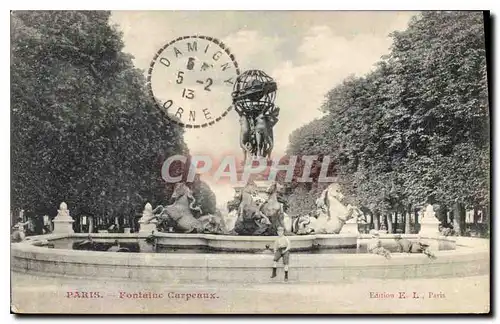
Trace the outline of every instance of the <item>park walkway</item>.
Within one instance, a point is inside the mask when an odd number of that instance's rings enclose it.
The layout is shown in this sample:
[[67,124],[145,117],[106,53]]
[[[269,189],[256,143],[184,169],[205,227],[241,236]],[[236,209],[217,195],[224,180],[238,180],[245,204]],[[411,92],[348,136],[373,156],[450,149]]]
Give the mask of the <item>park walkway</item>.
[[[216,283],[198,284],[146,283],[126,281],[85,280],[72,278],[61,278],[43,277],[11,272],[13,311],[26,312],[41,311],[51,313],[186,313],[194,312],[221,313],[368,313],[374,312],[389,313],[448,312],[453,313],[487,312],[489,308],[489,276],[450,278],[400,280],[360,279],[355,282],[324,284],[283,283],[278,281],[272,284],[226,284]],[[77,292],[98,292],[101,298],[67,298]],[[162,294],[162,298],[137,298],[139,291],[144,295]],[[404,292],[407,298],[403,299],[399,298],[399,292]],[[120,298],[120,294],[126,297],[135,294],[136,298]],[[188,298],[188,294],[199,296]]]

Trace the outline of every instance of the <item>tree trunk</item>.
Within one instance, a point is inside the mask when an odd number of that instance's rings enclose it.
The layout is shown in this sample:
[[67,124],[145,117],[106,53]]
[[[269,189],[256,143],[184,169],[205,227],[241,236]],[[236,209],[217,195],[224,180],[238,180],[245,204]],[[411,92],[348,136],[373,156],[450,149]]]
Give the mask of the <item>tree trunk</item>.
[[373,215],[374,217],[374,228],[376,231],[380,230],[380,214],[377,210],[376,213],[375,211]]
[[461,230],[461,235],[465,235],[467,229],[466,224],[466,210],[464,206],[462,205],[460,205],[460,211],[459,218]]
[[414,222],[413,233],[418,233],[420,229],[419,227],[418,210],[414,210]]
[[439,219],[441,223],[443,226],[447,226],[448,224],[448,210],[446,206],[442,205],[441,206],[439,212]]
[[456,234],[456,235],[460,235],[461,230],[460,229],[460,225],[459,218],[460,206],[458,202],[455,202],[453,206],[453,228]]
[[387,224],[387,229],[388,233],[394,233],[393,226],[393,215],[392,213],[388,213],[386,216]]
[[387,217],[385,213],[380,215],[380,230],[383,231],[387,231],[387,226],[386,221],[387,223]]
[[455,202],[453,210],[453,226],[454,230],[457,235],[462,236],[464,232],[465,218],[465,209],[460,203],[456,202]]
[[410,206],[409,204],[408,209],[405,213],[405,217],[404,222],[405,220],[404,233],[406,234],[410,234],[411,232],[411,226],[410,228],[411,222],[411,204]]
[[482,223],[487,225],[487,237],[489,238],[490,236],[491,224],[489,220],[490,216],[490,206],[488,205],[487,207],[482,209]]
[[474,209],[473,224],[476,225],[478,224],[479,218],[479,212],[478,208],[475,207]]
[[394,231],[392,232],[396,233],[398,228],[398,222],[399,224],[398,220],[399,214],[397,209],[394,216],[394,223],[393,227]]
[[369,222],[368,232],[372,229],[374,228],[374,216],[372,212],[371,212],[367,214],[370,218],[370,224]]

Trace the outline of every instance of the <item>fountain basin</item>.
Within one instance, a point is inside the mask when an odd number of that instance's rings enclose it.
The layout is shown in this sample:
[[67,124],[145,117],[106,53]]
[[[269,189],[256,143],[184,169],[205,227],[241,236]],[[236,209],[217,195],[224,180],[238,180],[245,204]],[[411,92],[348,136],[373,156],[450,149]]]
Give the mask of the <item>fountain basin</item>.
[[[273,248],[274,241],[276,240],[276,236],[237,236],[223,235],[201,234],[192,234],[154,233],[157,240],[157,244],[161,246],[180,246],[184,247],[195,246],[201,246],[218,251],[236,251],[245,252],[260,251]],[[356,248],[357,242],[357,236],[353,235],[309,235],[305,236],[288,236],[292,243],[292,247],[291,251],[305,251],[313,249],[319,244],[323,247],[327,248]]]
[[[219,281],[224,282],[270,282],[278,280],[269,278],[272,261],[272,254],[238,253],[121,253],[72,250],[70,238],[87,238],[86,234],[52,234],[33,237],[20,243],[11,243],[11,270],[53,276],[69,276],[110,279],[124,279],[170,283]],[[394,253],[389,261],[379,255],[365,254],[312,254],[299,251],[315,244],[322,246],[350,246],[355,238],[355,245],[364,244],[370,236],[358,236],[326,235],[294,236],[290,237],[292,244],[298,251],[291,254],[290,261],[290,280],[300,282],[335,282],[349,280],[354,280],[358,277],[373,278],[408,278],[470,276],[488,273],[490,267],[488,239],[457,238],[455,250],[446,250],[434,251],[438,259],[432,260],[421,254]],[[210,246],[216,249],[260,249],[274,241],[274,237],[221,236],[206,234],[182,234],[158,233],[158,244],[185,246],[189,244],[196,246]],[[102,233],[93,234],[93,238],[112,242],[117,239],[123,242],[142,242],[148,235],[142,234],[116,234]],[[34,245],[41,240],[52,242],[65,239],[68,243],[67,247],[53,249]],[[386,242],[393,241],[394,235],[382,235],[381,239]],[[416,240],[416,235],[402,235]],[[445,238],[440,238],[443,242],[452,240]]]

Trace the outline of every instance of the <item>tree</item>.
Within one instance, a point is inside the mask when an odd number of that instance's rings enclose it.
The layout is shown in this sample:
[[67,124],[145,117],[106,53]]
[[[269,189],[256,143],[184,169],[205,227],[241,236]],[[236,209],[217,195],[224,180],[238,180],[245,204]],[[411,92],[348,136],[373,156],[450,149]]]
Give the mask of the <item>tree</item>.
[[438,203],[449,210],[454,206],[456,217],[463,218],[465,208],[486,209],[489,204],[489,116],[485,50],[482,12],[425,12],[414,17],[405,31],[392,33],[393,43],[390,53],[379,61],[374,70],[362,77],[350,77],[328,92],[322,110],[328,114],[322,118],[323,125],[315,121],[297,131],[291,138],[290,149],[297,155],[321,150],[324,155],[330,155],[335,162],[335,173],[347,198],[370,211],[376,218],[398,212],[409,213],[428,203]]
[[200,207],[202,211],[201,216],[209,214],[213,215],[217,214],[217,205],[215,193],[213,192],[208,184],[200,180],[199,177],[196,177],[192,185],[193,195]]
[[[432,201],[437,201],[448,207],[458,204],[457,210],[470,209],[489,205],[489,115],[483,19],[481,12],[426,12],[418,19],[414,19],[406,31],[394,34],[394,44],[390,59],[400,72],[398,80],[405,90],[400,97],[402,103],[412,115],[407,134],[416,138],[412,147],[417,151],[405,162],[413,174],[419,171],[426,175],[407,177],[413,183],[413,187],[425,187]],[[465,211],[455,213],[457,217],[463,218]]]
[[49,213],[53,215],[60,202],[66,200],[73,214],[88,213],[96,215],[106,214],[112,216],[141,210],[147,201],[155,203],[163,197],[168,189],[161,178],[161,167],[164,160],[173,154],[188,154],[182,138],[182,130],[163,117],[146,93],[142,72],[134,68],[130,55],[123,53],[122,37],[108,22],[110,13],[103,11],[32,11],[11,13],[11,74],[12,140],[11,147],[12,175],[12,207],[30,209],[38,213]]
[[[324,156],[333,149],[336,143],[329,135],[328,128],[331,123],[330,116],[317,119],[293,131],[289,138],[289,144],[287,150],[287,155],[280,163],[285,164],[289,163],[290,158],[296,158],[296,164],[293,176],[290,182],[285,182],[285,173],[283,172],[278,174],[278,181],[284,183],[286,190],[286,200],[288,213],[293,217],[306,214],[316,208],[316,200],[330,183],[320,182],[319,178]],[[314,156],[316,160],[313,160],[310,170],[305,176],[312,178],[311,182],[301,182],[305,171],[306,156]],[[325,175],[331,177],[334,173],[335,165],[331,164]]]

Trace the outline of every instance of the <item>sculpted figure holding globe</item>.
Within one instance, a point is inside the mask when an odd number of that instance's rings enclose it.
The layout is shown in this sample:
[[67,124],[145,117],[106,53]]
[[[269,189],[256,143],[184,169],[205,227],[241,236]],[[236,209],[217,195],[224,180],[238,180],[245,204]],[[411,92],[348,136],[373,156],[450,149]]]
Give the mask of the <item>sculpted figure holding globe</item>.
[[272,78],[262,71],[258,70],[248,70],[238,76],[233,88],[233,104],[240,117],[240,146],[243,150],[245,164],[249,161],[248,157],[257,158],[263,157],[270,159],[271,154],[273,147],[273,127],[278,122],[279,108],[273,104],[276,96],[277,84]]

